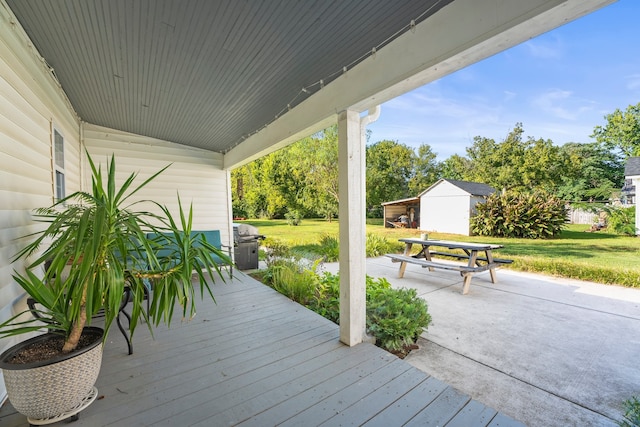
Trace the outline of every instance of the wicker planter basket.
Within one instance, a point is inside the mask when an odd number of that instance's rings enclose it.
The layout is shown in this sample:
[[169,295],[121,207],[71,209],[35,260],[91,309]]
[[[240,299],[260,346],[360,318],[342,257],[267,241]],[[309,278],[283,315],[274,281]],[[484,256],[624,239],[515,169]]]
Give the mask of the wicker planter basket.
[[55,417],[68,411],[78,405],[92,390],[98,376],[101,365],[102,355],[102,343],[103,329],[95,327],[86,327],[82,334],[91,334],[95,339],[94,343],[80,350],[58,358],[43,362],[19,365],[6,363],[19,350],[32,343],[46,341],[52,334],[44,334],[15,345],[0,355],[0,366],[2,370],[9,400],[16,410],[32,419],[43,419]]

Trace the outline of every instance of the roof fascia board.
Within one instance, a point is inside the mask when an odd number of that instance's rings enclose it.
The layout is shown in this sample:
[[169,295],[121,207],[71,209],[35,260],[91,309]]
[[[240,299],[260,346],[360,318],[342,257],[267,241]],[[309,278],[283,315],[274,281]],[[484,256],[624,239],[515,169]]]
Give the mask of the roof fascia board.
[[224,169],[233,169],[285,146],[335,123],[339,112],[349,109],[362,112],[462,68],[552,29],[615,1],[611,0],[514,0],[507,2],[500,0],[455,0],[432,16],[384,47],[270,124],[225,154]]
[[395,204],[408,203],[413,202],[417,202],[419,201],[419,197],[411,197],[413,198],[408,198],[391,201],[382,203],[380,204],[383,206]]

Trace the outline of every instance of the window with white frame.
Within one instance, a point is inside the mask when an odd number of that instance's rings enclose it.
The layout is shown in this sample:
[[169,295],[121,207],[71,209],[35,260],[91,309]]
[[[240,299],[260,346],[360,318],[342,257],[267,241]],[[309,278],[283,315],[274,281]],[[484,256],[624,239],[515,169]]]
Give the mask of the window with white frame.
[[55,128],[53,132],[54,159],[55,197],[57,202],[65,197],[65,180],[64,157],[64,138],[60,132]]

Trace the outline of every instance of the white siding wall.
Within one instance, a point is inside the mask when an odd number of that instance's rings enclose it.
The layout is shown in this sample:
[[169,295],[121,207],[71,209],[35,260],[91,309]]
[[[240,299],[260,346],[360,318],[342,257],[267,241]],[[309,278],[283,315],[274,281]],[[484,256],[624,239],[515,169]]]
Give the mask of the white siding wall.
[[445,181],[443,181],[421,195],[420,210],[420,229],[426,231],[448,233],[464,235],[469,235],[470,195],[459,188]]
[[[26,242],[19,238],[36,230],[38,226],[32,219],[32,209],[51,205],[54,199],[51,130],[56,129],[65,137],[65,175],[67,195],[90,183],[90,173],[85,158],[81,154],[81,124],[57,81],[53,77],[4,1],[0,0],[0,323],[26,308],[22,291],[12,278],[12,271],[24,269],[22,263],[10,263],[11,258]],[[87,149],[98,161],[103,161],[114,152],[120,175],[124,179],[131,171],[139,171],[141,180],[168,164],[173,163],[140,197],[168,205],[173,213],[177,212],[177,191],[187,206],[194,202],[194,229],[220,229],[223,243],[229,243],[232,230],[229,173],[222,170],[222,155],[86,124],[82,128]],[[26,337],[0,340],[0,353],[7,348]],[[6,397],[4,384],[0,375],[0,405]]]
[[[61,89],[51,75],[12,14],[2,1],[0,10],[0,322],[25,309],[23,292],[12,278],[13,271],[23,269],[22,262],[10,263],[11,259],[26,242],[21,237],[37,229],[31,215],[33,208],[51,205],[54,197],[52,169],[52,125],[65,137],[66,185],[68,193],[77,190],[79,185],[78,163],[79,131],[79,122]],[[0,339],[0,353],[26,336],[16,338]],[[0,375],[0,403],[7,397]]]
[[[178,214],[178,193],[185,209],[193,202],[194,220],[193,229],[200,230],[220,229],[223,244],[232,244],[231,215],[229,172],[222,170],[223,155],[212,152],[89,124],[83,124],[83,142],[95,162],[103,163],[105,169],[107,160],[115,153],[116,167],[119,179],[124,180],[133,172],[138,172],[138,177],[135,182],[139,184],[156,172],[171,163],[171,166],[145,187],[140,194],[136,194],[136,200],[151,200],[167,206],[176,218]],[[83,165],[83,176],[85,188],[90,188],[90,167],[86,161]],[[152,203],[144,208],[159,213]]]

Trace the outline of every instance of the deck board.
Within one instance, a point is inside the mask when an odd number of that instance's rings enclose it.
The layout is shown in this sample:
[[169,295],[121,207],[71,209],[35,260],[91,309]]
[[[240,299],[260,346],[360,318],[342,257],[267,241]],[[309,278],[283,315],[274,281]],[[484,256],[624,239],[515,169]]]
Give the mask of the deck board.
[[415,427],[436,427],[447,424],[471,399],[449,386],[428,405],[405,425]]
[[[103,365],[96,385],[101,398],[81,413],[74,427],[97,426],[221,426],[225,425],[270,426],[400,425],[412,422],[417,425],[442,424],[450,420],[449,425],[517,426],[521,424],[475,401],[371,344],[363,344],[350,348],[340,343],[338,326],[241,273],[233,279],[213,286],[216,302],[198,301],[198,315],[189,322],[174,321],[170,328],[161,326],[151,335],[144,324],[140,325],[134,338],[134,355],[127,355],[125,341],[116,328],[112,329],[104,348]],[[9,427],[27,427],[26,417],[18,415],[7,402],[0,410],[0,424]]]
[[404,425],[408,422],[427,405],[434,400],[447,388],[447,384],[432,377],[428,377],[416,387],[409,391],[394,402],[383,411],[363,425],[370,427],[382,427],[394,425]]
[[482,404],[476,401],[471,401],[446,425],[449,427],[480,427],[485,426],[496,416],[497,411]]
[[374,374],[368,375],[332,394],[326,398],[319,401],[308,408],[300,412],[295,418],[291,418],[280,424],[280,427],[306,427],[308,420],[324,420],[332,418],[337,413],[341,413],[351,406],[356,404],[367,397],[372,391],[377,389],[391,381],[403,373],[409,370],[410,367],[397,359],[385,365]]
[[328,398],[337,390],[342,390],[357,382],[360,378],[365,378],[392,362],[392,355],[373,358],[365,357],[359,364],[335,364],[342,367],[341,370],[336,372],[334,376],[328,378],[323,371],[321,376],[315,375],[305,382],[305,390],[257,415],[238,425],[248,427],[260,427],[264,425],[279,425],[286,421],[291,419],[315,404]]

